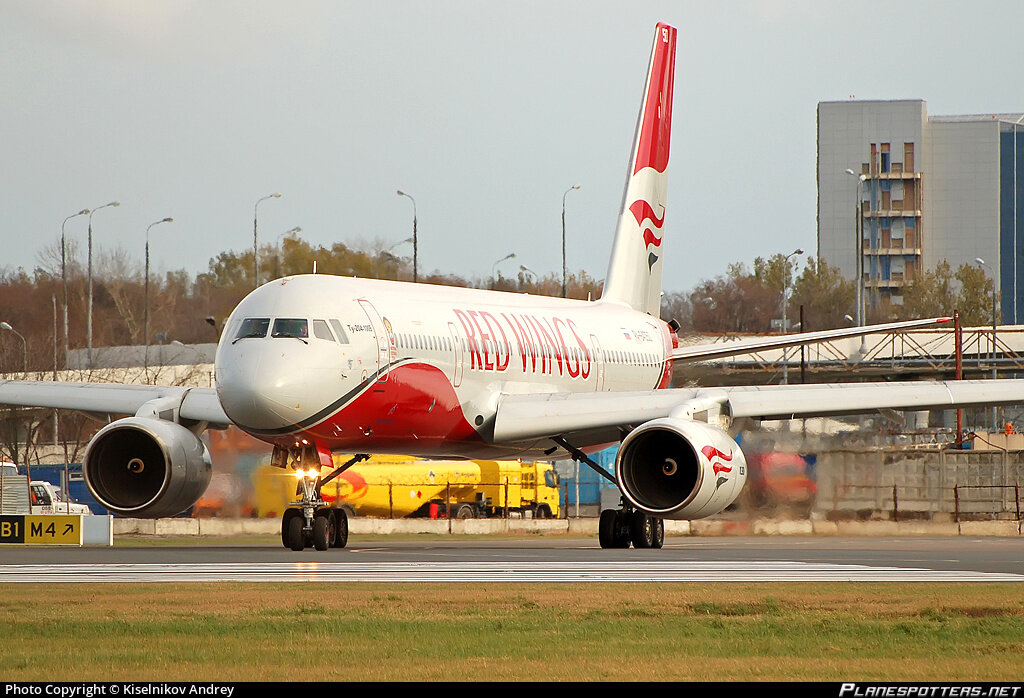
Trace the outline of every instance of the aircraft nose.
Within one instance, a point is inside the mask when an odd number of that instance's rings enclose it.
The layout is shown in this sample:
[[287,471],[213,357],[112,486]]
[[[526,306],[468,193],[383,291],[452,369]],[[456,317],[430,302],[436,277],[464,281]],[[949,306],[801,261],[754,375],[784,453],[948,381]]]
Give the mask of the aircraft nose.
[[248,430],[264,432],[281,430],[297,425],[316,410],[316,395],[311,394],[310,382],[316,380],[317,371],[311,371],[288,352],[242,349],[216,367],[216,380],[218,395],[225,412],[232,421]]

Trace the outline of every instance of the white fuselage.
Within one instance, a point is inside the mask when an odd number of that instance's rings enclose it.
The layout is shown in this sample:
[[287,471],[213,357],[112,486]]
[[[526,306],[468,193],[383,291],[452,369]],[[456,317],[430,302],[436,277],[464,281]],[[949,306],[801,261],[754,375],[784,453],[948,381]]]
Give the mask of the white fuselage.
[[301,438],[314,438],[329,449],[356,452],[398,452],[425,456],[466,455],[468,450],[482,457],[531,455],[526,444],[494,444],[488,437],[500,394],[646,390],[669,385],[673,334],[664,322],[616,303],[578,301],[511,293],[320,275],[303,275],[276,280],[254,291],[240,303],[227,322],[216,356],[216,388],[226,414],[241,428],[265,441],[287,447]]

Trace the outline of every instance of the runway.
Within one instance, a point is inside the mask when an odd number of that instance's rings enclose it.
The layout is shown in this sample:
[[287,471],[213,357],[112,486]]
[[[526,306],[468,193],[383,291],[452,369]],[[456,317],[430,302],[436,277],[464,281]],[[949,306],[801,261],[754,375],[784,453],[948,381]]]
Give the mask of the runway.
[[779,582],[887,582],[1024,583],[1024,540],[1013,538],[802,538],[727,537],[710,539],[670,538],[663,550],[601,550],[591,540],[556,538],[512,540],[375,541],[363,544],[354,541],[344,550],[293,552],[274,545],[216,545],[95,548],[5,548],[0,555],[0,583],[35,583],[302,582],[435,583]]

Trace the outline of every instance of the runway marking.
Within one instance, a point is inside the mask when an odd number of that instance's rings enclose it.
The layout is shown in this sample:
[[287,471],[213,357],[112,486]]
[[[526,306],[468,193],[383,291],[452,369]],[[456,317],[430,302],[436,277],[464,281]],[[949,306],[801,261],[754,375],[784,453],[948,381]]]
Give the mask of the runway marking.
[[538,582],[960,582],[1024,582],[1024,575],[1018,574],[796,562],[667,562],[645,561],[539,563],[506,561],[487,563],[411,563],[316,562],[272,563],[0,565],[0,583],[147,583],[235,581],[240,582],[373,582],[379,583]]

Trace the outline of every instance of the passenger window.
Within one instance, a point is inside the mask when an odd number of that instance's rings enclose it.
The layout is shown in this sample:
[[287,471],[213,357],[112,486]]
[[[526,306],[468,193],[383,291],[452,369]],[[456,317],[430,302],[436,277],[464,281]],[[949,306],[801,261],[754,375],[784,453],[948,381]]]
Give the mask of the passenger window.
[[235,341],[245,338],[264,338],[269,328],[270,322],[269,318],[246,318],[242,323],[237,334],[234,339]]
[[313,322],[313,328],[314,336],[321,339],[333,342],[335,341],[330,329],[326,321],[318,319],[314,319]]
[[274,322],[272,337],[277,338],[283,337],[304,339],[308,339],[308,321],[305,319],[283,318],[278,318]]
[[344,344],[350,343],[339,320],[335,319],[331,319],[330,324],[334,331],[338,342]]

